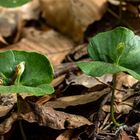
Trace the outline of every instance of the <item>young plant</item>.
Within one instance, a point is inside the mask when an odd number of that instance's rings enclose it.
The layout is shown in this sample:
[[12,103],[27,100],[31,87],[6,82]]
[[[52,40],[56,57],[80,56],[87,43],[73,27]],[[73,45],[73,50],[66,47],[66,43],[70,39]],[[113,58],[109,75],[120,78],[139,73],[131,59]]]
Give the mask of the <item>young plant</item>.
[[28,93],[32,95],[39,96],[40,96],[53,93],[54,91],[53,87],[50,84],[53,78],[53,70],[51,65],[47,57],[43,55],[34,52],[30,52],[20,51],[11,50],[9,51],[8,51],[0,53],[0,93],[10,93],[8,94],[15,93]]
[[[53,87],[50,84],[53,79],[53,70],[51,65],[47,57],[43,55],[33,52],[17,51],[13,50],[15,51],[9,50],[11,51],[8,51],[0,53],[0,93],[7,93],[11,94],[12,93],[16,93],[17,95],[17,111],[18,113],[22,111],[20,109],[21,104],[19,100],[18,99],[18,94],[22,93],[26,93],[37,96],[40,96],[53,93],[54,91]],[[19,124],[22,136],[23,139],[26,140],[26,137],[23,130],[22,125],[20,120],[19,123]]]
[[114,99],[114,95],[116,84],[116,77],[117,73],[122,72],[126,72],[131,75],[135,78],[139,80],[140,80],[140,37],[136,35],[130,30],[126,28],[122,27],[118,27],[113,30],[101,33],[100,33],[95,36],[90,40],[88,48],[88,52],[93,61],[89,62],[77,62],[78,65],[82,71],[88,75],[95,77],[99,77],[105,74],[109,73],[113,75],[113,86],[110,111],[111,113],[111,117],[113,122],[116,126],[120,126],[120,125],[116,120],[114,116],[114,110],[113,105]]

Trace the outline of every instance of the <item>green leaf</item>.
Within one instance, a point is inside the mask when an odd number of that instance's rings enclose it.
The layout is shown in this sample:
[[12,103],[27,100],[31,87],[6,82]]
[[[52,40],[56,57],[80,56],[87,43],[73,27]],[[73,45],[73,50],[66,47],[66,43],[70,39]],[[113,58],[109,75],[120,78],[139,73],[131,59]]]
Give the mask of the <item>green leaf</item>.
[[[135,75],[135,78],[139,79],[140,69],[140,37],[136,35],[130,30],[126,28],[122,27],[118,27],[113,30],[101,33],[98,34],[91,39],[88,48],[88,52],[91,58],[95,61],[99,61],[108,63],[113,64],[115,64],[119,66],[127,69],[127,73],[129,68],[129,71],[134,71],[130,73],[133,77]],[[100,69],[102,69],[102,71],[105,67],[100,65]],[[137,73],[136,75],[134,74],[132,73]],[[113,66],[112,71],[114,68]],[[99,65],[95,66],[98,67],[98,66]],[[105,72],[108,73],[108,71]],[[101,75],[100,72],[99,75]],[[98,74],[95,75],[98,76]],[[136,77],[137,74],[138,77]],[[88,72],[88,67],[87,70]],[[106,68],[107,70],[107,67]]]
[[0,93],[10,93],[8,94],[15,93],[28,93],[32,95],[38,96],[42,96],[48,94],[52,94],[54,91],[54,89],[51,85],[45,84],[43,85],[42,85],[35,87],[30,87],[22,85],[18,85],[4,86],[0,86]]
[[[42,85],[45,84],[48,86],[47,87],[50,85],[47,85],[48,84],[50,84],[53,79],[53,70],[51,65],[47,57],[43,55],[33,52],[17,51],[13,50],[15,51],[9,50],[11,51],[8,51],[0,53],[0,79],[2,79],[4,84],[4,85],[7,86],[7,90],[8,92],[10,88],[12,93],[16,88],[17,90],[18,93],[25,92],[21,87],[26,86],[27,86],[26,89],[31,89],[31,93],[38,94],[36,93],[40,94],[39,91],[37,93],[37,87],[42,88],[38,85]],[[21,62],[25,62],[25,69],[22,75],[21,75],[19,83],[18,88],[17,88],[14,87],[18,85],[12,85],[14,81],[13,80],[15,76],[16,71],[15,71],[17,64],[18,66]],[[44,91],[44,93],[52,93],[54,91],[46,88],[45,88],[41,91]],[[0,93],[4,91],[4,92],[6,91],[6,87],[5,88],[5,90],[1,90],[2,86],[0,86]],[[32,89],[35,88],[35,89],[32,93]],[[45,91],[46,89],[46,92]]]
[[30,1],[32,0],[0,0],[0,6],[6,7],[9,8],[21,6],[25,4]]
[[131,75],[135,78],[139,80],[140,80],[140,75],[134,71],[118,65],[114,64],[107,63],[105,62],[98,61],[94,61],[92,62],[77,62],[77,64],[82,71],[86,74],[94,77],[99,77],[103,75],[108,73],[110,74],[114,74],[122,71],[125,72],[129,73]]

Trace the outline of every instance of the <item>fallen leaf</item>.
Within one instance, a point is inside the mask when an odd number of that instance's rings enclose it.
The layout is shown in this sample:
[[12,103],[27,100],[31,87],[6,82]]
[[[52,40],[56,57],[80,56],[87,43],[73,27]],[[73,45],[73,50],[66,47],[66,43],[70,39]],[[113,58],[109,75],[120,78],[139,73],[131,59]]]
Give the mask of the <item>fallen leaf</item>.
[[4,38],[3,39],[2,35],[0,35],[0,42],[6,45],[8,45],[8,44]]
[[[0,12],[3,13],[11,13],[11,14],[19,16],[22,21],[25,20],[29,20],[38,19],[40,12],[40,4],[39,0],[31,0],[31,2],[27,2],[29,3],[23,5],[23,6],[12,8],[8,8],[0,7]],[[9,18],[12,19],[12,18],[13,17]]]
[[43,17],[45,17],[46,21],[53,27],[72,38],[74,41],[78,42],[83,40],[84,32],[88,26],[90,24],[97,20],[101,19],[102,16],[106,10],[106,8],[107,0],[99,0],[101,1],[93,0],[87,0],[89,1],[81,0],[40,0],[43,13]]
[[47,126],[51,128],[60,130],[63,129],[71,129],[78,128],[85,125],[92,125],[92,124],[89,120],[82,116],[78,115],[74,115],[67,113],[59,111],[57,111],[50,107],[46,107],[43,105],[39,105],[35,103],[28,102],[25,100],[19,95],[18,94],[18,99],[20,104],[22,105],[19,113],[11,113],[10,117],[6,119],[2,122],[0,124],[0,135],[7,133],[11,128],[14,122],[20,120],[24,120],[30,123],[36,122],[37,123],[42,126]]
[[16,98],[16,94],[9,94],[11,95],[6,94],[2,95],[1,93],[0,98],[0,117],[2,117],[6,115],[13,107],[17,100]]
[[131,138],[129,138],[128,134],[124,131],[122,130],[120,134],[120,140],[131,140]]
[[[116,87],[117,89],[124,90],[123,86],[127,87],[129,89],[136,83],[137,83],[138,80],[137,80],[130,75],[127,74],[123,72],[121,72],[117,74]],[[122,102],[124,97],[126,94],[125,92],[119,91],[116,90],[115,93],[115,98],[117,102]]]
[[85,95],[80,95],[70,96],[57,98],[57,99],[53,101],[49,101],[43,104],[47,107],[58,108],[65,108],[69,106],[74,106],[78,105],[85,104],[96,101],[104,95],[109,93],[110,92],[110,88],[107,88],[101,91],[94,92],[83,94]]
[[72,137],[73,130],[67,130],[65,131],[56,138],[56,140],[71,140],[71,135]]
[[56,65],[60,64],[65,57],[71,50],[74,46],[74,44],[71,40],[52,30],[46,31],[42,31],[36,30],[33,28],[28,28],[23,31],[23,37],[20,42],[17,43],[6,47],[1,49],[0,51],[3,51],[11,49],[12,50],[16,50],[33,51],[38,52],[42,54],[47,55],[51,62],[55,65]]
[[12,115],[4,121],[5,122],[0,123],[0,135],[2,135],[6,133],[11,129],[13,124],[17,119],[18,117],[16,113],[12,113],[14,114],[10,114]]
[[[91,88],[99,84],[103,84],[98,81],[93,77],[89,76],[85,74],[78,75],[78,76],[73,74],[69,76],[66,80],[67,84],[69,85],[71,83],[74,85],[82,85],[88,88]],[[107,84],[107,82],[111,82],[112,80],[112,75],[108,74],[100,77],[97,77],[98,79],[99,80],[105,84]]]
[[60,129],[58,130],[65,129],[72,129],[77,128],[84,125],[90,125],[92,124],[89,120],[84,117],[77,115],[73,115],[68,113],[60,112],[62,111],[57,111],[50,107],[45,107],[44,105],[32,104],[32,112],[31,112],[24,114],[20,114],[20,117],[25,120],[31,123],[33,122],[37,122],[40,125],[47,126],[54,129]]
[[137,133],[136,134],[139,140],[140,140],[140,123],[139,126],[137,130]]
[[[128,114],[132,109],[132,105],[134,104],[118,104],[120,105],[115,105],[114,108],[114,112],[118,113],[121,114],[119,113]],[[104,105],[102,108],[102,110],[109,113],[110,111],[110,105]]]

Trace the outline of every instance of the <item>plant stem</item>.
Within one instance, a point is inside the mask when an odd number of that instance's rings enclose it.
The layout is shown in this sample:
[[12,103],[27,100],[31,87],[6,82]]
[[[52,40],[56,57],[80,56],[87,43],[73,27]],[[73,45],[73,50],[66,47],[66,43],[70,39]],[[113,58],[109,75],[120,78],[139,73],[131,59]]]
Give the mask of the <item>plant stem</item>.
[[[22,123],[19,119],[19,127],[21,132],[22,138],[23,140],[27,140],[26,136],[24,132],[23,125],[22,127]],[[20,113],[21,109],[19,98],[18,99],[19,94],[17,92],[17,112]]]
[[116,75],[118,74],[114,74],[113,77],[113,86],[111,100],[111,104],[110,108],[111,118],[113,122],[115,125],[116,126],[118,127],[119,126],[123,124],[118,123],[115,118],[114,115],[114,101],[115,95],[116,81]]

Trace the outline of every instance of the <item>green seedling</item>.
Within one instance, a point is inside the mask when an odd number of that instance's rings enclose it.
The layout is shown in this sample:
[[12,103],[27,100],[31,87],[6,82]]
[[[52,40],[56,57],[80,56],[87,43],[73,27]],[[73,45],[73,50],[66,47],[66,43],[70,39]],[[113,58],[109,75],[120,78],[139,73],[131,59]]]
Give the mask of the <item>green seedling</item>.
[[8,94],[15,93],[28,93],[32,95],[39,96],[40,96],[53,93],[54,91],[53,87],[50,84],[53,79],[53,70],[51,65],[47,57],[43,55],[34,52],[30,52],[10,50],[11,51],[8,51],[0,53],[0,93],[10,93]]
[[[17,95],[17,107],[18,113],[21,112],[20,107],[20,102],[18,99],[18,94],[27,93],[31,95],[40,96],[48,94],[52,94],[54,91],[54,89],[50,84],[53,79],[53,69],[47,57],[38,53],[32,52],[30,52],[10,50],[11,51],[8,51],[0,53],[0,93],[2,94],[7,93],[11,94],[12,93],[16,93]],[[26,139],[22,126],[20,121],[19,120],[19,125],[21,130],[22,136],[24,140]]]
[[93,61],[89,62],[77,62],[78,65],[83,72],[88,75],[95,77],[99,77],[105,74],[109,73],[113,75],[113,86],[110,111],[111,113],[111,117],[113,122],[116,126],[120,126],[122,124],[119,124],[116,120],[114,116],[114,110],[113,106],[114,102],[114,94],[116,86],[116,77],[117,73],[121,72],[125,72],[137,79],[140,80],[140,37],[136,35],[130,30],[126,28],[122,27],[118,27],[113,30],[101,33],[98,34],[91,39],[88,46],[88,52]]

